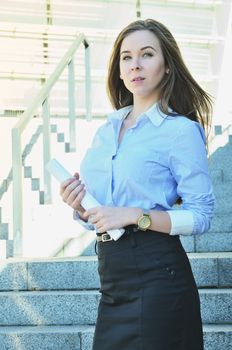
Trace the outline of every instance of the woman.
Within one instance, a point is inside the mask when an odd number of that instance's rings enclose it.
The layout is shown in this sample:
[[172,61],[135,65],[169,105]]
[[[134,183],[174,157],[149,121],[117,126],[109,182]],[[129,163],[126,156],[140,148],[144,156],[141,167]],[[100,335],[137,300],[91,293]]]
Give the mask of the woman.
[[[61,193],[63,200],[75,210],[76,218],[97,231],[99,271],[101,284],[101,296],[93,346],[95,350],[203,350],[203,341],[199,297],[188,259],[179,240],[179,234],[188,235],[202,233],[209,229],[212,216],[214,200],[207,164],[205,131],[209,126],[211,104],[209,96],[199,86],[186,68],[175,40],[167,28],[160,23],[151,19],[132,22],[117,37],[110,60],[108,76],[108,92],[110,100],[116,111],[109,115],[107,122],[99,128],[89,149],[81,164],[81,180],[78,174],[61,184]],[[99,202],[101,206],[85,211],[81,204],[86,188]],[[110,229],[124,228],[126,233],[116,242],[104,233]],[[183,204],[179,208],[173,207],[176,202]]]

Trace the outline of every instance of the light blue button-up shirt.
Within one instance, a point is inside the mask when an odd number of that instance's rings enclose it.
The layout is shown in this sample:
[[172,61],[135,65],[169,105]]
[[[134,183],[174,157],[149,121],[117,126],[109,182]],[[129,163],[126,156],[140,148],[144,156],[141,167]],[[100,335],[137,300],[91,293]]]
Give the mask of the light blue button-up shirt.
[[[87,151],[80,168],[81,178],[87,189],[97,200],[103,206],[136,207],[167,211],[171,220],[171,234],[194,234],[206,232],[209,228],[213,213],[214,199],[211,180],[209,174],[204,132],[199,123],[190,120],[183,116],[176,116],[163,114],[156,104],[137,118],[136,124],[127,129],[120,144],[118,142],[120,129],[124,119],[132,108],[132,106],[128,106],[110,114],[106,123],[101,126],[96,133],[91,146]],[[182,204],[179,208],[173,207],[178,197],[182,198]]]

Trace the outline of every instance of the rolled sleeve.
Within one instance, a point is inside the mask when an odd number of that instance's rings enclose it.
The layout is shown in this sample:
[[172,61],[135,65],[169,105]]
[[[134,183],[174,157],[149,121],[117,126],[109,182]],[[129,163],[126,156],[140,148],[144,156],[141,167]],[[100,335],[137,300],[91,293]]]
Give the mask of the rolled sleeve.
[[180,234],[191,235],[193,231],[194,225],[194,221],[193,214],[191,211],[185,210],[169,210],[171,211],[167,211],[170,217],[171,223],[171,228],[170,235],[178,235]]
[[176,138],[172,147],[169,158],[169,164],[170,170],[177,184],[177,194],[182,200],[182,204],[180,210],[174,210],[168,211],[171,220],[172,228],[170,234],[183,234],[187,235],[207,232],[209,230],[211,221],[213,216],[214,202],[214,197],[212,187],[212,183],[209,175],[207,155],[205,144],[205,135],[201,126],[196,122],[188,122],[181,130]]
[[76,221],[83,227],[87,230],[95,230],[95,228],[93,224],[86,222],[80,218],[80,217],[77,211],[75,209],[73,212],[73,219]]

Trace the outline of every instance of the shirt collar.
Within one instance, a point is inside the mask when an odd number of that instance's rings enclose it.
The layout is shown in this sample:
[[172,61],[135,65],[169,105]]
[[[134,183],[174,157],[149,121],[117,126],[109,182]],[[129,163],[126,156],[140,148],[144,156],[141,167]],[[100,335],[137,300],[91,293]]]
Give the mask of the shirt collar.
[[[145,115],[147,116],[156,127],[160,126],[165,119],[168,115],[162,112],[159,107],[158,104],[159,103],[155,103],[145,112],[138,117],[140,118]],[[112,113],[108,116],[108,121],[116,119],[119,120],[124,119],[132,108],[134,106],[130,105],[125,107],[124,107]],[[170,107],[169,110],[170,111],[171,111]]]
[[131,105],[121,108],[120,109],[113,112],[108,115],[108,120],[112,120],[116,119],[119,120],[124,119],[132,108],[134,106]]
[[[159,103],[156,103],[153,105],[144,113],[151,121],[156,127],[160,126],[168,115],[162,112],[159,107],[158,104]],[[169,110],[170,112],[170,109]]]

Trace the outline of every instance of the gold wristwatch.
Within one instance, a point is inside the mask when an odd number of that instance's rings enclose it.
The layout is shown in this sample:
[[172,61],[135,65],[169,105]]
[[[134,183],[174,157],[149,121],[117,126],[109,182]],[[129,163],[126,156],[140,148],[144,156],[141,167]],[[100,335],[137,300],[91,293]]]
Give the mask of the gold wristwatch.
[[146,209],[142,209],[143,214],[138,219],[137,226],[138,224],[138,229],[144,231],[145,231],[150,228],[150,227],[152,223],[151,217],[150,215],[150,211]]

